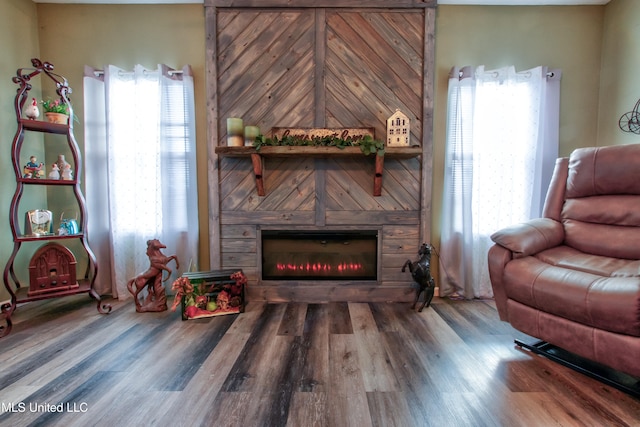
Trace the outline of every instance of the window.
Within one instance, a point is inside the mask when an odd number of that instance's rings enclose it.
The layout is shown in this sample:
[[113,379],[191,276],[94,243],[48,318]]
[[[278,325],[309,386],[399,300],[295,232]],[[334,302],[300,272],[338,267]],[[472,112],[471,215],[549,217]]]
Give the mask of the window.
[[499,229],[540,215],[554,162],[558,152],[559,70],[549,72],[545,66],[517,73],[513,66],[486,72],[482,66],[474,69],[466,67],[462,70],[452,70],[449,83],[444,200],[443,204],[441,246],[441,260],[446,279],[441,286],[441,295],[458,294],[467,298],[492,296],[486,261],[487,252],[492,243],[489,236]]
[[[188,66],[178,73],[163,65],[152,71],[137,65],[133,71],[126,71],[110,65],[102,74],[90,69],[85,73],[85,115],[87,203],[89,210],[90,239],[102,250],[96,252],[99,265],[112,265],[112,277],[104,278],[117,285],[113,291],[121,300],[130,296],[126,288],[127,281],[148,267],[149,261],[145,253],[147,240],[158,238],[172,254],[176,253],[184,269],[197,260],[198,233],[193,82]],[[98,215],[92,220],[94,211]]]

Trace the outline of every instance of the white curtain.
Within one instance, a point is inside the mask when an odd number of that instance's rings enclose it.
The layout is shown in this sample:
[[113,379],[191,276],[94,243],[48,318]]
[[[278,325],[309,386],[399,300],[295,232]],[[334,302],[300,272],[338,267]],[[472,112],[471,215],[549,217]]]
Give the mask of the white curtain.
[[513,66],[490,71],[481,67],[452,68],[449,80],[445,166],[440,258],[441,268],[440,295],[468,298],[487,298],[493,296],[488,274],[487,253],[492,243],[489,236],[499,229],[540,215],[555,160],[558,154],[560,71],[541,67],[519,72]]
[[194,96],[193,77],[189,65],[177,72],[161,64],[154,70],[147,70],[139,64],[130,72],[109,64],[102,72],[85,66],[84,88],[85,122],[85,178],[88,213],[88,236],[98,261],[98,284],[111,284],[109,291],[120,300],[131,297],[126,287],[126,282],[148,268],[149,262],[146,252],[146,240],[157,238],[168,247],[162,251],[167,255],[177,254],[180,262],[180,270],[173,263],[168,266],[174,270],[172,280],[197,261],[198,234],[196,172]]

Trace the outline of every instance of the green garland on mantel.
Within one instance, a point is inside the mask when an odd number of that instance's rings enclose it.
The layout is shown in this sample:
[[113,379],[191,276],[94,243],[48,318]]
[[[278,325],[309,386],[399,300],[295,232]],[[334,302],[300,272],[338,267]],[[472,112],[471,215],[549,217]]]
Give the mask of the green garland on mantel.
[[302,138],[288,135],[281,138],[275,137],[271,138],[267,138],[260,134],[254,141],[253,145],[258,152],[264,146],[333,146],[343,150],[346,147],[359,146],[364,155],[376,154],[383,157],[385,153],[385,147],[384,142],[374,139],[369,135],[365,135],[360,139],[354,140],[349,137],[344,139],[333,136],[329,136],[308,138]]

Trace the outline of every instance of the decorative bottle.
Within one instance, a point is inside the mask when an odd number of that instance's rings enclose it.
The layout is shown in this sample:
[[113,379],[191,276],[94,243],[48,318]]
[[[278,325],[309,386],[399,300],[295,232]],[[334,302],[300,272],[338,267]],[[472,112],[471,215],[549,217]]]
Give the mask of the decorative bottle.
[[[56,163],[58,166],[59,171],[61,175],[66,171],[64,170],[70,169],[70,164],[65,160],[65,156],[62,154],[58,154],[58,159]],[[63,175],[60,177],[64,179]]]

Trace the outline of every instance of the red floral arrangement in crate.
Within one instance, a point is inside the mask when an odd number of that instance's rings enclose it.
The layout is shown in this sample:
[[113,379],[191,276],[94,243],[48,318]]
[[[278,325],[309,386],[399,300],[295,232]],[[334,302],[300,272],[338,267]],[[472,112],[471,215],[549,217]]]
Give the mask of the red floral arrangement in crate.
[[179,277],[172,285],[172,289],[175,293],[174,301],[171,310],[175,311],[180,304],[183,308],[183,319],[193,319],[214,316],[224,314],[238,313],[242,311],[244,303],[243,298],[243,292],[244,286],[247,282],[247,279],[243,272],[239,271],[230,275],[230,278],[235,281],[235,284],[212,285],[208,284],[204,281],[195,286],[187,277]]

